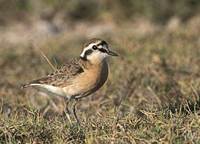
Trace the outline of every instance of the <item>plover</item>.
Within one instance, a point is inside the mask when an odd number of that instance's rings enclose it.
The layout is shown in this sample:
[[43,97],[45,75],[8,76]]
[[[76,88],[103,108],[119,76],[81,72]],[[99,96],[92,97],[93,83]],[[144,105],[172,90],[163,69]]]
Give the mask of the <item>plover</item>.
[[[86,43],[81,53],[79,58],[75,58],[70,61],[54,72],[44,77],[34,80],[22,86],[23,88],[32,87],[42,92],[52,96],[59,96],[63,97],[69,101],[72,100],[77,100],[81,98],[85,97],[93,93],[103,86],[106,81],[108,77],[109,70],[108,68],[107,57],[112,56],[118,56],[118,54],[112,51],[109,47],[107,42],[103,40],[95,38]],[[73,109],[73,113],[75,118],[78,123],[79,121],[77,117],[74,103]]]

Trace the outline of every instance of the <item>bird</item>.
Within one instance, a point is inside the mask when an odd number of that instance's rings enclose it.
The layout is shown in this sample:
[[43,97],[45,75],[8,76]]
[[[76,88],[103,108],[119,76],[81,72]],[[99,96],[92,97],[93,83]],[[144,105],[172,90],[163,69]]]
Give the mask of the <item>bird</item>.
[[[79,57],[74,58],[67,62],[62,66],[56,70],[52,73],[48,75],[32,81],[23,85],[22,84],[22,88],[26,88],[31,87],[36,89],[41,92],[51,96],[55,96],[64,97],[68,101],[74,100],[76,101],[82,98],[90,95],[95,92],[99,89],[104,85],[108,78],[109,71],[108,60],[107,62],[108,57],[113,56],[119,56],[117,52],[112,51],[106,41],[98,38],[93,38],[84,44],[82,51]],[[80,123],[76,113],[76,104],[74,104],[73,109],[73,113],[75,118],[78,123]]]

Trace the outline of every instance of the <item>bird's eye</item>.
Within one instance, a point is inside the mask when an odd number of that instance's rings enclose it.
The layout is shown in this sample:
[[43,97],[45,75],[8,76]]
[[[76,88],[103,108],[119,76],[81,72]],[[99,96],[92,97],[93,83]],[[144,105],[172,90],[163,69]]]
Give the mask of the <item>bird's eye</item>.
[[97,46],[93,45],[95,46],[92,46],[92,49],[95,50],[97,49]]

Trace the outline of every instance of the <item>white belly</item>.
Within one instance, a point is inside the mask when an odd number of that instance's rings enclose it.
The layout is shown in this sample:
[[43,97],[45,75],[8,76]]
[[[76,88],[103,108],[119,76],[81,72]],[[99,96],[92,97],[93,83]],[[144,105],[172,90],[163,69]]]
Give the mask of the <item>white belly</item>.
[[47,93],[49,95],[55,96],[68,97],[65,92],[64,92],[62,88],[57,87],[45,84],[32,84],[29,86],[31,86],[35,88],[41,92]]

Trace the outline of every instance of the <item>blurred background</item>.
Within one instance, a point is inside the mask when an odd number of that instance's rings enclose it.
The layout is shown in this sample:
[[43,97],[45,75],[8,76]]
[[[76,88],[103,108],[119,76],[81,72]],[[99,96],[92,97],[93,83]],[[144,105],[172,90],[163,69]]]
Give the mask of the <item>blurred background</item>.
[[[0,98],[1,122],[12,120],[0,129],[0,140],[4,140],[9,137],[14,140],[19,139],[29,139],[34,137],[23,134],[19,129],[16,133],[10,132],[10,136],[2,129],[11,126],[23,121],[27,121],[27,127],[35,125],[29,122],[33,115],[41,112],[45,118],[54,118],[58,115],[62,117],[64,106],[63,100],[57,98],[53,99],[55,106],[48,97],[44,97],[32,89],[24,90],[20,90],[20,85],[36,78],[41,77],[54,71],[45,59],[44,54],[48,58],[55,67],[59,67],[68,60],[73,57],[78,57],[83,45],[88,39],[96,37],[106,40],[111,46],[116,51],[120,54],[120,58],[110,59],[110,72],[109,79],[105,86],[91,97],[86,98],[81,101],[78,106],[80,116],[85,125],[89,125],[87,131],[93,133],[93,129],[89,129],[91,124],[102,123],[111,128],[113,123],[112,118],[123,119],[123,123],[137,125],[132,118],[143,115],[149,116],[144,111],[158,112],[166,110],[174,113],[178,110],[185,112],[192,111],[200,113],[200,102],[199,98],[200,92],[200,6],[200,0],[0,0]],[[143,139],[154,139],[161,140],[162,135],[157,134],[157,130],[153,131],[154,125],[158,121],[154,121],[148,135],[141,133],[146,127],[145,124],[138,129],[134,127],[134,131],[137,131],[138,142]],[[173,144],[180,140],[180,143],[191,138],[182,136],[177,140],[177,133],[171,136]],[[40,120],[33,133],[40,141],[44,140],[36,135],[40,132]],[[102,133],[96,133],[95,138],[106,140],[110,142],[108,137],[101,136]],[[53,130],[49,121],[45,121],[46,125],[47,134]],[[187,131],[189,135],[199,135],[200,130],[196,129],[193,131]],[[64,133],[57,131],[55,137],[62,140]],[[167,134],[169,130],[161,128],[163,130],[163,134]],[[50,139],[44,131],[44,139]],[[119,140],[124,137],[124,133],[120,133]],[[199,138],[193,136],[195,142],[199,142]],[[129,130],[132,131],[132,127],[125,127]],[[24,128],[25,133],[29,131],[29,129]],[[160,121],[165,120],[169,120],[162,117]],[[184,121],[189,122],[191,117]],[[110,133],[114,134],[117,128]],[[97,125],[97,130],[101,131],[99,127]],[[130,115],[134,115],[134,117],[127,117]],[[180,132],[182,128],[176,130]],[[16,129],[21,128],[20,125]]]
[[119,0],[114,1],[110,0],[88,0],[84,1],[80,0],[71,0],[67,1],[63,0],[8,0],[0,0],[0,40],[4,42],[15,43],[27,43],[33,40],[43,41],[49,37],[58,35],[63,33],[72,36],[77,34],[79,37],[84,36],[91,37],[103,35],[105,33],[117,33],[117,30],[122,27],[128,29],[127,31],[133,31],[140,35],[154,32],[163,26],[167,26],[170,29],[175,29],[183,23],[186,23],[192,19],[199,16],[200,3],[199,0],[154,0],[150,1],[146,0],[129,0],[125,1]]

